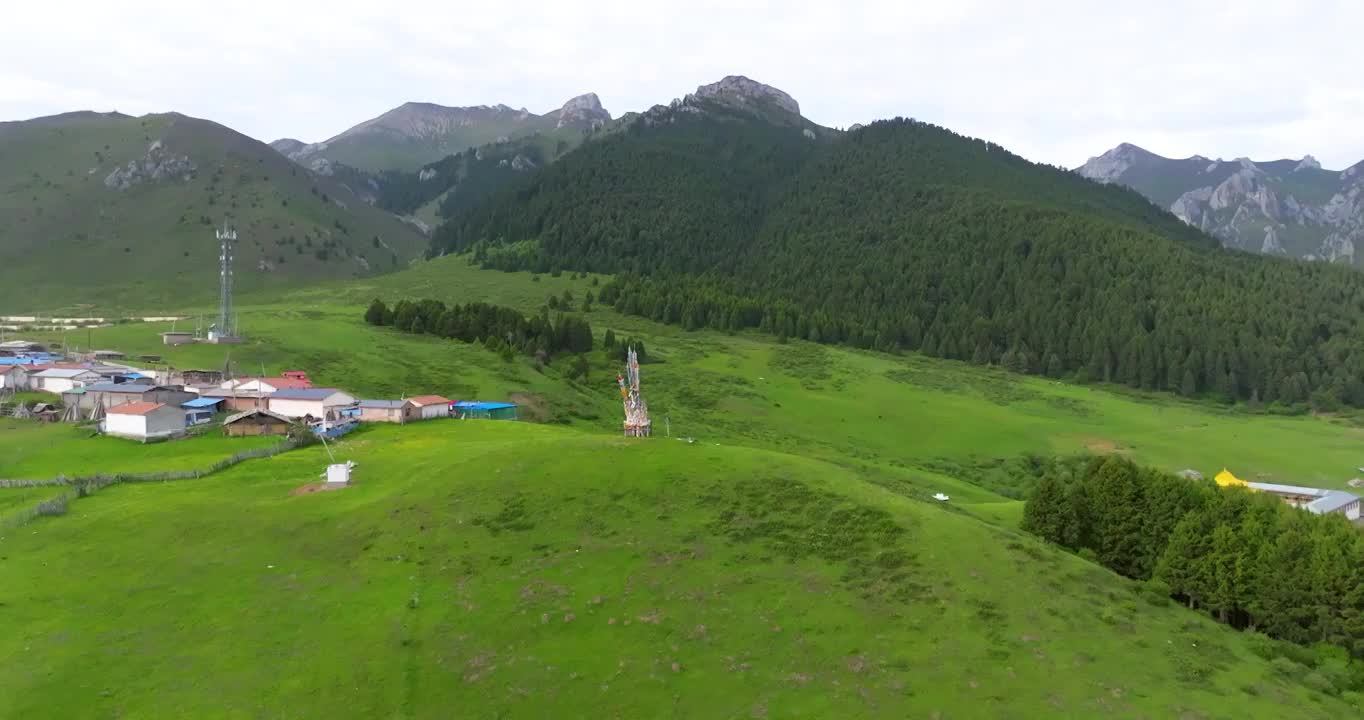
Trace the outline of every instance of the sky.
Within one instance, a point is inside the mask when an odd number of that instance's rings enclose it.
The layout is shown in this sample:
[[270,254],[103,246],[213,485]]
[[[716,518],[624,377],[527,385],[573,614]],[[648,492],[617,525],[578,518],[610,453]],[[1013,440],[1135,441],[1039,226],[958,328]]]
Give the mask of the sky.
[[1032,160],[1071,167],[1124,141],[1164,155],[1268,159],[1314,154],[1327,168],[1342,169],[1364,159],[1364,41],[1364,4],[1353,0],[1146,2],[945,0],[726,2],[525,1],[510,3],[239,0],[232,3],[66,0],[15,4],[0,15],[0,120],[16,120],[80,109],[140,114],[173,110],[219,122],[266,142],[283,136],[318,142],[409,100],[454,105],[505,104],[543,113],[584,92],[596,92],[613,116],[667,102],[728,74],[742,74],[790,92],[810,120],[835,128],[896,116],[912,117],[999,143]]

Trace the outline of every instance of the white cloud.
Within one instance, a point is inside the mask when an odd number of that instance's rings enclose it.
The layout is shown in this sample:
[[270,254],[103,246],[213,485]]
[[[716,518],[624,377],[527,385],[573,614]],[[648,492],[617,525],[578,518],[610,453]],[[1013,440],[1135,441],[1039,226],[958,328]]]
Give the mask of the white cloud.
[[606,0],[583,4],[526,0],[513,6],[409,0],[399,7],[371,2],[239,0],[228,5],[173,2],[117,3],[85,0],[7,7],[0,38],[0,118],[20,118],[84,108],[141,113],[172,109],[217,120],[263,140],[288,135],[317,141],[408,100],[469,105],[499,103],[545,112],[581,92],[595,91],[616,115],[670,100],[727,74],[745,74],[791,92],[811,119],[836,127],[903,114],[995,140],[1033,159],[1070,166],[1126,140],[1163,154],[1271,158],[1315,153],[1328,167],[1343,167],[1364,158],[1364,137],[1355,128],[1364,106],[1357,78],[1364,51],[1354,36],[1364,24],[1364,5],[1343,0],[1105,3],[1078,0],[812,3],[771,1],[647,3]]

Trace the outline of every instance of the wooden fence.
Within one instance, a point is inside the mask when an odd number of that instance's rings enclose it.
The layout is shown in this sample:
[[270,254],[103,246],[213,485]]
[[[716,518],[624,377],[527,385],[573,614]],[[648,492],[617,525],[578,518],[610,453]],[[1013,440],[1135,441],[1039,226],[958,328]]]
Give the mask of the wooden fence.
[[0,518],[0,530],[21,526],[40,516],[64,514],[70,501],[92,494],[108,486],[121,483],[162,482],[201,478],[221,471],[248,460],[271,457],[315,442],[314,438],[306,437],[302,439],[289,439],[272,447],[243,451],[203,469],[150,473],[99,474],[71,477],[60,475],[54,478],[44,480],[0,479],[0,488],[55,487],[70,487],[74,489],[38,503],[30,508]]

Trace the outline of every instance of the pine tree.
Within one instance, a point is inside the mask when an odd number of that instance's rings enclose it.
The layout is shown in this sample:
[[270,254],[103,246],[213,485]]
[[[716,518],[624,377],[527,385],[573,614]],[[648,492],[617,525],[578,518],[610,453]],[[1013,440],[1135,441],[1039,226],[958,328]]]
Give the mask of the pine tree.
[[1051,542],[1067,546],[1067,533],[1075,518],[1075,514],[1070,506],[1070,497],[1065,486],[1055,474],[1047,473],[1042,478],[1025,504],[1021,527],[1026,531],[1037,535]]
[[613,330],[608,328],[606,331],[603,342],[603,346],[606,350],[610,351],[616,348],[617,341],[616,336]]
[[1216,614],[1220,622],[1228,622],[1230,616],[1235,611],[1238,594],[1238,583],[1237,562],[1239,546],[1235,531],[1227,524],[1218,524],[1212,533],[1210,554],[1207,561],[1211,575],[1210,594],[1206,601],[1207,608]]
[[372,325],[384,325],[389,316],[389,311],[386,304],[381,299],[375,298],[367,310],[365,316],[366,322]]

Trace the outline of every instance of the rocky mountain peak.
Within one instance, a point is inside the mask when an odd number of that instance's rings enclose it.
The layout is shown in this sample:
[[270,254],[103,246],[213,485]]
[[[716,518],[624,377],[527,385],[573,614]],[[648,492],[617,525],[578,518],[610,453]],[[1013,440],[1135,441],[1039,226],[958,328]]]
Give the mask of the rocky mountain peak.
[[1143,160],[1160,158],[1157,155],[1130,143],[1124,142],[1099,156],[1091,158],[1076,171],[1084,177],[1101,182],[1115,182],[1129,169]]
[[778,89],[743,76],[727,76],[718,82],[698,87],[694,97],[713,100],[746,108],[762,103],[769,103],[785,111],[795,115],[800,115],[799,103],[788,94]]
[[1320,162],[1316,158],[1309,154],[1304,156],[1295,168],[1294,172],[1295,172],[1307,169],[1321,169],[1322,167]]
[[598,96],[594,93],[589,92],[575,97],[567,101],[559,110],[556,127],[560,128],[574,124],[583,124],[594,126],[611,121],[611,114],[604,109]]

